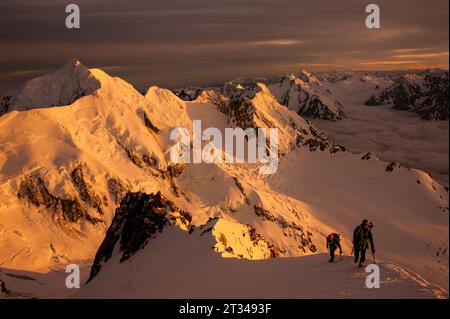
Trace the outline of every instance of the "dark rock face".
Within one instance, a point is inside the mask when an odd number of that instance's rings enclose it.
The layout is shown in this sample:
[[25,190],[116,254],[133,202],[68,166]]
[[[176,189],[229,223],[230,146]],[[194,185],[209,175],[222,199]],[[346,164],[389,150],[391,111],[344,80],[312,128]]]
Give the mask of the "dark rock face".
[[112,198],[117,205],[119,205],[122,200],[125,196],[127,192],[126,186],[118,179],[112,178],[108,180],[107,185],[108,190]]
[[228,117],[228,123],[234,125],[243,129],[244,130],[248,128],[256,128],[256,124],[254,118],[256,112],[256,108],[253,103],[248,97],[244,96],[234,96],[228,100],[228,103],[224,104],[219,110],[223,113]]
[[[286,82],[289,88],[281,97],[279,103],[288,107],[294,102],[295,109],[299,115],[307,117],[333,121],[337,121],[346,118],[345,114],[342,110],[342,104],[338,101],[333,101],[332,105],[324,103],[324,100],[319,93],[311,88],[302,87],[304,86],[297,82],[296,79],[289,76],[285,76],[280,81],[280,85]],[[311,78],[309,74],[302,73],[298,77],[306,83],[315,83],[317,89],[321,86],[317,79]],[[299,94],[296,102],[292,96],[295,93]],[[331,97],[331,93],[327,91],[322,93]]]
[[213,104],[218,105],[220,111],[228,117],[228,123],[234,125],[243,129],[252,128],[256,129],[257,126],[255,122],[256,108],[252,100],[261,89],[256,83],[246,83],[244,88],[241,84],[231,82],[227,82],[222,89],[222,93],[225,99],[216,98],[217,102]]
[[330,149],[330,153],[332,154],[340,152],[345,152],[346,150],[347,149],[343,146],[338,144],[333,144],[333,145]]
[[10,106],[9,105],[11,100],[11,96],[8,95],[3,97],[0,103],[0,116],[8,112]]
[[430,74],[425,77],[425,81],[426,85],[429,89],[422,104],[416,111],[423,119],[428,120],[449,120],[449,103],[448,99],[449,93],[449,76],[448,72],[441,74]]
[[189,87],[191,88],[187,88],[177,89],[172,92],[179,97],[181,99],[185,101],[192,101],[196,100],[199,95],[203,92],[203,89],[198,87]]
[[[346,116],[342,110],[338,110],[337,112],[332,111],[328,106],[323,103],[319,96],[313,94],[310,98],[309,95],[305,101],[302,101],[302,105],[298,112],[299,115],[308,117],[313,118],[317,118],[325,120],[335,121],[344,119]],[[343,107],[337,100],[335,107]]]
[[329,150],[330,154],[334,154],[340,152],[345,152],[346,148],[341,145],[333,143],[327,136],[318,130],[313,126],[309,126],[309,131],[313,137],[310,137],[309,133],[304,129],[298,129],[294,123],[292,123],[292,127],[297,131],[297,134],[295,144],[296,147],[300,147],[304,146],[308,147],[311,152],[314,152],[319,149],[321,151]]
[[233,177],[234,180],[237,187],[241,193],[244,197],[246,204],[249,205],[250,203],[250,199],[248,197],[242,184],[238,179],[237,177]]
[[7,296],[11,294],[11,291],[8,289],[7,288],[5,283],[0,279],[0,293],[3,294],[7,295]]
[[361,157],[361,160],[370,160],[372,156],[372,154],[373,153],[369,152],[365,154]]
[[245,130],[245,129],[250,128],[255,128],[256,126],[254,120],[254,116],[256,113],[256,109],[251,100],[246,97],[241,97],[239,98],[235,98],[230,100],[227,108],[225,113],[233,123]]
[[121,254],[120,262],[124,262],[130,258],[140,250],[147,245],[150,240],[155,238],[167,226],[179,222],[191,231],[193,226],[191,224],[192,218],[189,213],[178,209],[171,201],[166,198],[159,192],[155,194],[136,193],[128,192],[117,209],[113,221],[106,234],[105,238],[97,251],[88,282],[93,279],[100,270],[102,264],[110,259],[117,243]]
[[99,214],[103,215],[103,205],[105,204],[100,197],[94,192],[89,184],[85,181],[84,174],[85,166],[79,164],[71,173],[71,179],[74,186],[78,192],[82,201],[88,204],[97,210]]
[[158,162],[158,160],[152,156],[148,154],[140,154],[136,152],[136,151],[127,147],[116,137],[116,143],[124,150],[127,155],[127,157],[131,160],[133,164],[139,168],[152,172],[157,170]]
[[177,163],[175,164],[171,164],[167,166],[167,171],[170,177],[172,178],[176,178],[180,176],[183,172],[184,168],[184,165],[181,163]]
[[97,222],[87,214],[85,214],[78,199],[77,198],[71,199],[63,199],[53,196],[47,189],[43,180],[39,176],[33,175],[35,176],[27,176],[20,185],[18,195],[18,199],[25,200],[37,207],[44,207],[51,211],[55,217],[62,216],[65,221],[72,222],[77,222],[83,217],[94,223]]
[[[369,106],[376,106],[388,104],[392,104],[394,109],[414,112],[420,115],[422,119],[429,120],[448,120],[449,116],[449,106],[448,102],[449,86],[449,76],[448,72],[440,71],[430,71],[428,74],[419,76],[407,74],[401,76],[388,88],[372,96],[364,103]],[[422,85],[417,84],[422,82]]]
[[400,168],[401,166],[400,164],[394,161],[390,163],[386,166],[385,171],[388,172],[393,172],[395,168]]
[[144,119],[144,125],[151,131],[155,133],[159,133],[160,131],[160,129],[153,125],[153,124],[148,117],[148,116],[144,111],[143,115]]
[[311,152],[313,152],[319,149],[322,151],[326,150],[330,145],[331,143],[328,137],[327,137],[321,132],[317,130],[314,126],[310,126],[309,129],[313,137],[308,139],[307,140],[303,142],[303,146],[308,146]]
[[393,104],[393,108],[400,110],[408,110],[414,105],[415,101],[419,98],[421,94],[420,87],[415,83],[402,76],[395,81],[393,85],[377,94],[370,97],[365,103],[366,105],[371,106],[376,106],[391,103]]
[[230,81],[225,84],[222,89],[222,94],[230,99],[234,99],[242,97],[246,97],[250,100],[254,98],[256,94],[261,90],[256,81],[251,81],[240,83]]

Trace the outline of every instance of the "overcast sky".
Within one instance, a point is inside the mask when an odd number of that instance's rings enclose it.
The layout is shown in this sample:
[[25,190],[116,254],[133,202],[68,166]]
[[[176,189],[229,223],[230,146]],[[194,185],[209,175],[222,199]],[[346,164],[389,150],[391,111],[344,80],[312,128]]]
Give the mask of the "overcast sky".
[[[311,1],[293,0],[126,0],[71,0],[81,8],[81,28],[68,30],[65,26],[65,7],[71,1],[51,0],[0,0],[0,95],[28,79],[56,69],[75,57],[89,67],[98,67],[115,76],[120,76],[141,90],[153,84],[170,88],[191,85],[214,84],[241,76],[267,76],[297,71],[302,68],[309,70],[350,69],[357,70],[441,67],[448,69],[449,0],[348,0],[344,1],[316,0]],[[381,29],[366,29],[365,24],[365,6],[373,1],[381,7]]]

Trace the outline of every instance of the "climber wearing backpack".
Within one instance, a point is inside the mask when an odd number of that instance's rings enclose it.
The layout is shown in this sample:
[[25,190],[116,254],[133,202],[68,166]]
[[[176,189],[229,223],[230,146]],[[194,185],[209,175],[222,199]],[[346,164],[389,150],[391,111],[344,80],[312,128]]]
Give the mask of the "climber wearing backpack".
[[329,249],[330,255],[330,259],[329,261],[330,263],[334,261],[335,256],[335,252],[338,247],[340,251],[340,256],[342,253],[342,249],[340,243],[340,235],[336,233],[331,233],[325,238],[327,239],[326,244],[327,249]]
[[365,259],[366,249],[369,248],[369,244],[370,242],[370,247],[373,255],[375,253],[375,249],[373,240],[373,236],[371,230],[373,228],[373,224],[368,222],[365,218],[360,225],[356,227],[353,234],[354,256],[354,262],[357,263],[359,262],[358,267],[363,267]]

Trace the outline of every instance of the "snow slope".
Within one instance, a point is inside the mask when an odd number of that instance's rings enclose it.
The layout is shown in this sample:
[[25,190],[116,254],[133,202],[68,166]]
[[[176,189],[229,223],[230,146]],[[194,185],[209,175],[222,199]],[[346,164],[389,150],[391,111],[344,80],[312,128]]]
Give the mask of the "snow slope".
[[[194,231],[191,235],[176,228],[166,230],[151,243],[149,247],[137,255],[132,261],[121,263],[116,259],[111,260],[99,274],[97,278],[72,295],[71,298],[139,298],[144,296],[150,298],[399,298],[433,298],[445,296],[440,289],[427,282],[415,273],[407,271],[395,264],[384,262],[380,262],[381,289],[365,289],[366,274],[363,269],[355,269],[350,257],[344,257],[342,262],[331,264],[327,263],[327,256],[320,254],[294,258],[279,258],[255,261],[236,259],[222,258],[210,248],[216,240],[209,234],[201,235],[201,230]],[[118,273],[128,275],[117,277]]]
[[[90,73],[100,84],[100,88],[66,106],[41,108],[22,111],[13,110],[0,117],[0,270],[4,273],[18,271],[48,273],[69,263],[93,263],[95,255],[102,257],[110,238],[121,238],[123,232],[109,225],[120,210],[125,221],[133,216],[129,203],[121,200],[141,191],[152,204],[151,194],[161,193],[165,212],[169,206],[181,233],[174,224],[149,237],[144,226],[135,230],[146,236],[126,241],[131,249],[126,261],[120,262],[124,252],[115,244],[94,278],[75,296],[110,297],[192,296],[202,296],[220,282],[224,285],[224,294],[233,294],[237,272],[250,273],[254,268],[254,276],[248,276],[248,286],[255,285],[244,296],[279,296],[302,297],[312,296],[337,297],[349,294],[356,297],[376,297],[382,295],[361,289],[361,275],[346,260],[333,275],[342,286],[337,289],[323,288],[322,269],[329,266],[324,255],[309,256],[326,252],[324,237],[333,230],[342,234],[344,253],[350,254],[352,229],[364,218],[370,218],[376,225],[374,232],[377,254],[382,260],[390,297],[444,296],[448,291],[448,192],[424,172],[398,167],[369,156],[347,152],[294,111],[280,105],[265,85],[257,82],[252,88],[231,87],[233,94],[205,91],[192,102],[184,102],[168,90],[151,86],[144,97],[124,80],[110,77],[100,70],[90,69]],[[192,121],[201,119],[203,128],[250,127],[279,128],[279,170],[273,175],[258,174],[262,164],[189,164],[177,166],[169,161],[171,130],[176,127],[192,128]],[[274,269],[284,276],[277,291],[258,286],[253,282]],[[311,284],[299,290],[287,279],[298,276],[297,269],[311,275]],[[198,238],[198,229],[212,220],[216,221],[207,237]],[[154,265],[156,256],[168,256],[150,276],[148,265]],[[187,269],[200,269],[187,279],[184,271],[172,276],[187,261]],[[1,275],[7,286],[16,284],[10,277]],[[143,276],[157,280],[158,284],[150,286]],[[194,291],[179,282],[196,284]],[[40,292],[41,296],[58,296]],[[190,236],[186,229],[195,230]]]

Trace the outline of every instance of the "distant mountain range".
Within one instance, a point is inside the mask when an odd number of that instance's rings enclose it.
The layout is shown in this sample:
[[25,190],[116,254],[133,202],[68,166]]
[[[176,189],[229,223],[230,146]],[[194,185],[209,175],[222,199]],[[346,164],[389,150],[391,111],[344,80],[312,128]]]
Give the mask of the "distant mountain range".
[[[336,121],[346,118],[344,105],[334,98],[334,92],[341,81],[351,81],[358,78],[360,82],[376,80],[386,83],[385,87],[377,85],[366,99],[365,104],[369,106],[389,105],[398,110],[415,112],[424,120],[448,120],[449,109],[448,98],[448,71],[436,69],[429,70],[380,71],[338,71],[311,73],[304,71],[298,73],[270,79],[256,79],[246,78],[233,81],[244,87],[258,82],[266,84],[271,93],[276,97],[279,103],[286,106],[300,115],[305,117]],[[175,89],[174,94],[187,101],[195,99],[204,89],[200,87]],[[222,89],[217,88],[204,88],[218,91]]]
[[371,96],[365,103],[366,105],[375,106],[387,104],[398,110],[415,112],[421,116],[421,118],[428,120],[448,120],[449,116],[449,104],[448,100],[449,90],[449,72],[437,70],[421,75],[410,73],[404,74],[398,77],[391,86]]

